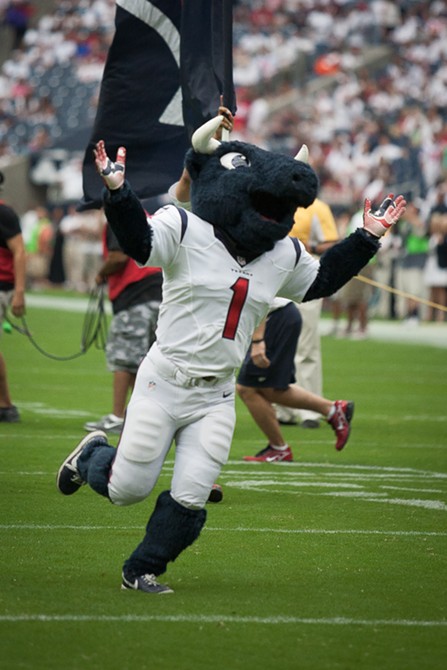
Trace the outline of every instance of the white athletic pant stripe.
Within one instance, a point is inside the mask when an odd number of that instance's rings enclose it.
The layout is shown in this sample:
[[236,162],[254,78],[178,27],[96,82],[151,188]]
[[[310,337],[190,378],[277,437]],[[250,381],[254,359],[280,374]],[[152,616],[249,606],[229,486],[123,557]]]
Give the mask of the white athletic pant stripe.
[[171,495],[178,503],[190,508],[202,508],[206,504],[210,490],[228,459],[235,423],[234,390],[234,376],[218,383],[190,387],[177,385],[161,376],[156,360],[158,353],[154,345],[140,367],[132,396],[127,409],[126,420],[111,473],[108,490],[111,501],[118,505],[129,505],[145,499],[155,486],[172,443],[176,444],[173,476],[171,483]]

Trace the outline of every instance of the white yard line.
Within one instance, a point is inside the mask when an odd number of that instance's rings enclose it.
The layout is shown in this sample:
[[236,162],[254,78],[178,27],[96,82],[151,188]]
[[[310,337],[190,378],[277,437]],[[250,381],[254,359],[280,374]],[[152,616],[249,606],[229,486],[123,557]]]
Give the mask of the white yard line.
[[163,615],[49,615],[43,614],[0,615],[0,622],[20,623],[24,622],[61,623],[72,622],[76,623],[91,622],[105,622],[138,623],[154,622],[204,624],[240,624],[282,625],[291,624],[335,626],[398,627],[447,627],[447,620],[378,619],[358,619],[342,617],[320,618],[312,618],[283,616],[261,617],[253,616],[215,615],[193,615],[187,614]]
[[[447,531],[417,531],[383,530],[374,529],[368,530],[360,529],[315,529],[311,528],[293,529],[289,529],[245,527],[209,527],[205,526],[203,531],[216,532],[251,533],[282,534],[337,535],[374,535],[408,537],[422,536],[447,537]],[[134,531],[141,531],[141,526],[94,525],[50,524],[0,524],[0,530],[21,530],[56,531],[63,530],[86,531],[112,530],[121,532],[129,530]]]

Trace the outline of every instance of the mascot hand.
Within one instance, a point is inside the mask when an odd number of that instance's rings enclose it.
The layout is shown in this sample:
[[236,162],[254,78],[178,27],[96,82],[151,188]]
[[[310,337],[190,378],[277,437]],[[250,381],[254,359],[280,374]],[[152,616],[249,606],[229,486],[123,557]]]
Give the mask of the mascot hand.
[[109,190],[117,190],[123,185],[125,178],[126,148],[122,147],[118,149],[115,162],[112,162],[106,153],[104,140],[99,140],[94,150],[95,164],[98,172]]
[[405,199],[401,194],[394,199],[393,194],[389,194],[381,204],[378,210],[371,212],[371,201],[367,198],[364,203],[363,222],[363,228],[374,236],[379,238],[387,232],[400,218],[404,214],[407,204]]

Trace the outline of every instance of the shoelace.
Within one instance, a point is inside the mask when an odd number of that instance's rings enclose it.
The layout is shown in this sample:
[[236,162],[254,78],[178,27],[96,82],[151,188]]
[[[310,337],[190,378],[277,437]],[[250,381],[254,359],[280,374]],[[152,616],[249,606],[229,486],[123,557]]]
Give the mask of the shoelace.
[[76,484],[81,485],[85,484],[84,480],[81,477],[76,467],[72,464],[68,464],[67,467],[73,471],[73,475],[69,478],[71,482]]
[[331,419],[332,424],[336,430],[342,430],[345,426],[347,422],[345,415],[341,407],[336,407],[335,410],[334,414]]

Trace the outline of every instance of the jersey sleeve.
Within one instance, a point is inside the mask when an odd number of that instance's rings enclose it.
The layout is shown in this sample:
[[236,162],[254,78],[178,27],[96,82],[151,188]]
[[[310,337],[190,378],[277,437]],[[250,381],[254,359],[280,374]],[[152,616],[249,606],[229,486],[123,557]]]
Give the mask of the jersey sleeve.
[[299,303],[303,298],[314,281],[318,273],[319,265],[319,261],[306,251],[302,242],[299,242],[301,252],[298,260],[293,270],[288,275],[286,280],[277,294],[280,297],[287,298]]
[[167,267],[172,263],[178,251],[182,236],[182,222],[179,210],[174,206],[168,205],[158,210],[154,215],[148,217],[148,222],[152,230],[152,247],[150,255],[145,264],[146,267],[151,266]]

